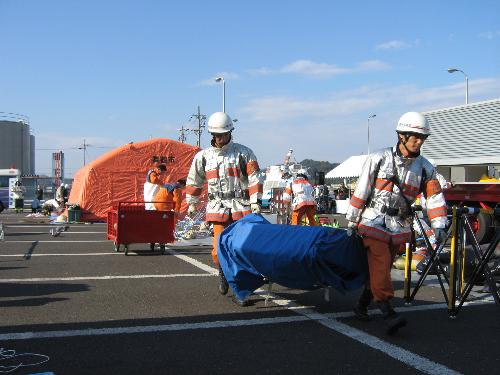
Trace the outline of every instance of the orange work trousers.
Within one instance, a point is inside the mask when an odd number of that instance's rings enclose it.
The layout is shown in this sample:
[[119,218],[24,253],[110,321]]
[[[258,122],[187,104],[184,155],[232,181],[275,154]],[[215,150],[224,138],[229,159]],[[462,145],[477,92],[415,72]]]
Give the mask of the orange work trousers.
[[224,229],[231,224],[234,221],[230,220],[232,221],[221,223],[223,222],[212,222],[214,231],[213,246],[212,252],[211,253],[214,264],[215,264],[218,268],[219,264],[217,253],[217,248],[218,240],[219,236]]
[[394,291],[391,276],[391,269],[396,253],[399,248],[399,245],[395,245],[374,239],[365,237],[362,242],[367,249],[367,253],[369,272],[369,285],[374,297],[374,301],[384,301],[394,297]]
[[299,225],[301,219],[305,214],[308,219],[309,223],[309,225],[313,226],[317,226],[318,224],[315,219],[315,206],[311,205],[306,205],[308,206],[304,206],[300,207],[298,210],[293,210],[292,215],[291,221],[291,225]]

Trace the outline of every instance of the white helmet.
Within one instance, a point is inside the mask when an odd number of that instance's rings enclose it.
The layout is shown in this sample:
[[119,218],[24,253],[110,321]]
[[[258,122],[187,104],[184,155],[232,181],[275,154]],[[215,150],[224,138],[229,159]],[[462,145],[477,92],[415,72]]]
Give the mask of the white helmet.
[[307,171],[304,169],[299,169],[296,174],[298,177],[298,175],[302,175],[309,179],[309,175]]
[[234,128],[233,123],[230,117],[226,113],[222,112],[216,112],[211,115],[208,121],[208,129],[209,133],[223,134],[232,131]]
[[426,135],[430,135],[430,128],[427,120],[421,113],[417,112],[408,112],[403,114],[399,120],[396,129],[397,133],[416,133]]

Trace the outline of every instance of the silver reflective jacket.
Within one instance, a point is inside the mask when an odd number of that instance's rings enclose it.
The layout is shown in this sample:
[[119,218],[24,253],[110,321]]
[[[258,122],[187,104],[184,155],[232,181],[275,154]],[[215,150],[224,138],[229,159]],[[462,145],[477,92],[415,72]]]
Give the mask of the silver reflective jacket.
[[419,194],[423,193],[427,200],[427,214],[434,228],[445,228],[447,220],[446,203],[434,168],[428,160],[421,156],[413,158],[407,158],[397,154],[396,147],[381,150],[368,156],[365,162],[354,193],[350,201],[346,216],[347,220],[358,223],[358,231],[361,235],[397,245],[410,241],[412,217],[410,205],[414,203]]

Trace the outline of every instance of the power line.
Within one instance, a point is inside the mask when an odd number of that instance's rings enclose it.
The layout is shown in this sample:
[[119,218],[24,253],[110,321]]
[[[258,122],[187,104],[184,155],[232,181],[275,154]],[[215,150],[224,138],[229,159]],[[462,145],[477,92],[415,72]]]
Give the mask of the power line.
[[83,164],[85,167],[86,163],[86,151],[89,146],[91,146],[92,145],[86,144],[86,140],[84,138],[83,143],[83,145],[77,148],[81,150],[83,149]]
[[200,106],[198,106],[197,109],[197,113],[192,115],[190,119],[196,118],[198,122],[198,126],[197,129],[191,129],[191,131],[195,133],[197,136],[197,146],[201,148],[201,135],[205,126],[206,115],[201,114],[200,110]]

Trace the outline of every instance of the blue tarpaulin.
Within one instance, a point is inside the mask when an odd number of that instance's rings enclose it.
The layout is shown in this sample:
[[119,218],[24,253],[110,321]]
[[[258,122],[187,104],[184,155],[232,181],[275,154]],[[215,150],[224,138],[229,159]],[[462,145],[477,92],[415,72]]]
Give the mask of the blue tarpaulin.
[[232,224],[221,233],[218,244],[218,258],[223,271],[232,290],[239,299],[244,299],[265,283],[264,277],[271,282],[295,289],[313,290],[319,287],[330,286],[342,292],[354,290],[363,286],[367,278],[368,270],[366,253],[359,238],[347,235],[345,230],[318,226],[295,226],[271,224],[260,215],[250,214]]

